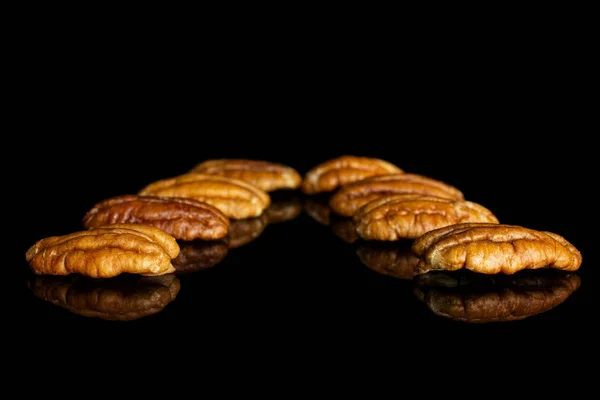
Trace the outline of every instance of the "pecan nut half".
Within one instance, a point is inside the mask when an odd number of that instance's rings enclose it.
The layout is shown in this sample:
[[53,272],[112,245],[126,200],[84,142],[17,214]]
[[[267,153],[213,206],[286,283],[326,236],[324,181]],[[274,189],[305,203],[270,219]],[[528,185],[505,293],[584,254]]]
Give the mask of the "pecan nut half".
[[310,195],[320,193],[333,191],[339,187],[365,178],[378,175],[402,173],[403,171],[396,166],[386,161],[374,158],[347,156],[343,156],[338,158],[332,159],[318,165],[311,169],[305,176],[301,188],[304,193]]
[[555,233],[533,230],[519,226],[492,224],[476,224],[465,223],[450,226],[429,232],[416,240],[412,246],[412,250],[420,259],[419,266],[423,271],[432,270],[441,270],[452,271],[464,268],[475,272],[487,274],[510,274],[526,269],[551,268],[568,271],[574,271],[580,267],[582,260],[581,253],[568,241]]
[[363,264],[372,270],[380,274],[406,280],[411,280],[421,272],[417,268],[419,260],[411,251],[409,244],[403,244],[384,242],[364,242],[357,248],[357,253]]
[[222,176],[197,173],[189,173],[183,175],[154,182],[142,189],[138,194],[144,196],[181,197],[194,199],[205,202],[217,208],[229,218],[238,219],[257,217],[270,205],[270,198],[268,194],[260,189],[244,181]]
[[296,170],[290,167],[277,163],[256,160],[236,159],[218,159],[205,161],[195,166],[190,172],[224,176],[245,181],[267,192],[282,189],[297,189],[302,184],[302,177]]
[[123,195],[99,202],[88,211],[83,220],[83,225],[87,228],[92,228],[100,226],[118,223],[144,224],[156,227],[178,239],[189,241],[197,239],[206,240],[220,239],[227,235],[229,220],[222,212],[215,207],[203,202],[193,199],[166,197]]
[[65,275],[76,273],[95,278],[109,278],[124,273],[139,274],[148,276],[159,275],[176,272],[170,261],[179,254],[179,247],[174,238],[157,228],[146,225],[130,224],[115,224],[73,233],[63,236],[58,236],[46,238],[39,241],[27,251],[26,258],[33,272],[42,275]]
[[154,277],[122,276],[108,280],[92,280],[77,276],[34,276],[28,283],[29,287],[37,297],[56,305],[62,307],[72,313],[86,317],[118,321],[132,321],[160,312],[171,302],[175,299],[180,289],[180,281],[173,274]]
[[229,249],[237,248],[247,244],[253,241],[261,235],[268,224],[268,217],[266,213],[256,218],[232,221],[230,227],[228,236]]
[[417,194],[437,197],[455,200],[463,200],[464,196],[458,189],[443,182],[420,175],[414,174],[393,174],[389,175],[374,176],[345,186],[339,189],[330,199],[330,205],[333,211],[341,216],[352,217],[360,207],[369,202],[376,199],[387,195],[400,194]]
[[228,253],[228,243],[226,240],[206,241],[201,241],[197,240],[190,242],[180,242],[180,253],[172,262],[177,274],[185,274],[205,270],[210,268],[216,265],[222,261]]
[[434,314],[460,322],[478,323],[501,322],[520,320],[545,312],[563,303],[574,292],[580,287],[581,279],[575,274],[567,274],[556,270],[557,274],[547,275],[535,270],[536,276],[519,276],[503,277],[473,274],[477,277],[466,277],[457,272],[432,272],[415,277],[415,294]]
[[497,218],[486,208],[476,203],[462,200],[454,200],[411,194],[397,195],[385,196],[367,203],[356,212],[354,219],[358,235],[363,238],[369,240],[393,241],[400,239],[412,239],[417,238],[429,231],[450,225],[463,222],[481,222],[498,223]]

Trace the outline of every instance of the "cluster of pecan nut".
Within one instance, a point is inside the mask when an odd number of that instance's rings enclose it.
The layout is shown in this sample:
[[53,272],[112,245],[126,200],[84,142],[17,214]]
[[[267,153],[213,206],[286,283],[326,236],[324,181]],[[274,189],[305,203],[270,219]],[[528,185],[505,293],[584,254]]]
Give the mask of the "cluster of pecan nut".
[[[238,160],[212,160],[200,163],[186,174],[154,182],[141,189],[137,195],[125,195],[99,202],[83,218],[85,230],[64,236],[43,239],[30,248],[25,257],[36,274],[64,275],[77,273],[99,278],[113,277],[123,273],[147,275],[161,275],[174,272],[175,268],[171,261],[179,256],[181,250],[178,241],[212,241],[226,238],[237,221],[233,243],[228,248],[239,246],[264,228],[271,200],[268,191],[299,188],[307,195],[333,192],[323,218],[329,223],[329,211],[346,218],[335,230],[351,242],[357,238],[379,241],[414,240],[412,253],[418,260],[418,271],[467,269],[484,274],[511,274],[520,270],[547,267],[569,271],[577,270],[581,263],[581,254],[573,245],[557,234],[537,231],[518,226],[502,225],[490,210],[479,204],[465,200],[462,191],[443,182],[424,176],[405,172],[389,162],[365,157],[343,156],[323,163],[310,170],[303,179],[298,172],[288,166],[264,161]],[[187,250],[182,259],[190,259],[198,249]],[[285,213],[274,210],[271,215],[285,217]],[[215,253],[215,247],[209,246],[207,251]]]

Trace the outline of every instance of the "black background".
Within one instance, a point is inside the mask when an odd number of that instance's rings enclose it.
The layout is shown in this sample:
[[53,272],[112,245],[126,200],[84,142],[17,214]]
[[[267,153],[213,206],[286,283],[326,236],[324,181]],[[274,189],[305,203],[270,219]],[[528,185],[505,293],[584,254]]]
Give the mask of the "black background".
[[[573,91],[574,73],[553,62],[553,54],[533,55],[525,49],[507,58],[479,48],[475,54],[441,53],[429,58],[391,58],[378,51],[370,58],[347,56],[342,60],[327,50],[310,59],[281,48],[280,56],[264,61],[262,53],[235,52],[236,58],[194,57],[175,49],[170,57],[149,53],[139,58],[135,49],[125,46],[117,52],[97,52],[79,48],[75,56],[55,50],[40,54],[39,64],[25,64],[21,92],[15,96],[18,124],[12,139],[19,165],[7,167],[8,181],[17,191],[13,216],[16,243],[10,245],[13,298],[8,314],[16,320],[17,334],[33,343],[42,331],[46,341],[71,344],[57,348],[73,356],[93,338],[109,348],[132,342],[136,348],[152,343],[177,343],[180,352],[248,351],[256,355],[281,351],[291,357],[328,351],[338,354],[379,353],[418,346],[419,351],[440,352],[423,343],[446,343],[453,353],[469,349],[476,355],[486,343],[518,343],[538,349],[576,338],[578,352],[592,345],[594,275],[593,243],[586,232],[593,216],[588,210],[589,186],[583,179],[593,158],[582,155],[591,148],[581,121],[582,110]],[[546,313],[517,322],[476,325],[453,322],[434,315],[415,299],[409,282],[384,277],[365,268],[355,254],[356,249],[304,214],[289,223],[269,226],[255,242],[233,251],[211,270],[184,277],[179,297],[159,314],[126,324],[79,317],[34,297],[25,284],[29,276],[23,254],[40,238],[80,230],[82,216],[97,201],[120,194],[134,193],[152,181],[185,172],[202,160],[221,157],[261,159],[285,163],[303,173],[318,163],[345,154],[378,157],[392,162],[405,170],[439,179],[460,188],[468,199],[488,207],[503,222],[561,234],[583,252],[582,285],[565,303]],[[545,342],[531,340],[543,336]]]

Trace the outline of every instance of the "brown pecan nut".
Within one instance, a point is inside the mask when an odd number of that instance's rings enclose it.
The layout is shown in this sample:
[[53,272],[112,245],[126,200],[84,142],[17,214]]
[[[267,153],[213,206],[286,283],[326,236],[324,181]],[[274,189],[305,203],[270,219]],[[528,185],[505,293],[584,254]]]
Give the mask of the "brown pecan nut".
[[266,213],[269,224],[275,224],[284,222],[292,220],[298,216],[302,211],[302,204],[298,198],[292,198],[290,199],[272,200],[271,205],[267,208]]
[[197,239],[206,240],[220,239],[227,235],[229,224],[229,219],[215,207],[203,202],[193,199],[166,197],[124,195],[99,202],[87,212],[83,220],[83,225],[87,228],[92,228],[100,226],[118,223],[146,224],[160,229],[178,239],[189,241]]
[[122,273],[139,274],[149,276],[176,272],[170,261],[179,254],[179,247],[174,238],[157,228],[146,225],[130,224],[114,224],[66,235],[46,238],[39,241],[27,251],[26,258],[33,272],[37,274],[58,275],[66,275],[76,273],[95,278],[107,278],[116,276]]
[[349,156],[343,156],[338,158],[332,159],[316,166],[309,171],[304,178],[302,185],[302,191],[307,194],[313,194],[333,191],[339,187],[365,178],[377,175],[403,173],[401,169],[390,163],[383,160],[373,158]]
[[441,270],[452,271],[464,268],[475,272],[487,274],[510,274],[526,269],[551,268],[568,271],[578,270],[582,261],[581,253],[568,241],[555,233],[532,230],[519,226],[492,224],[474,224],[466,223],[449,226],[429,232],[413,242],[412,250],[420,258],[419,267],[423,270]]
[[180,242],[180,253],[172,262],[177,274],[182,274],[200,271],[208,269],[216,265],[222,261],[228,253],[228,240],[204,241],[196,241],[189,242]]
[[205,161],[195,166],[190,172],[201,173],[224,176],[245,181],[267,192],[282,189],[297,189],[302,184],[302,177],[295,169],[281,164],[264,161],[240,159],[218,159]]
[[380,274],[400,279],[410,280],[421,272],[416,268],[419,260],[411,251],[409,244],[404,244],[380,242],[365,242],[360,245],[357,250],[357,254],[363,263],[367,267]]
[[154,182],[142,189],[138,194],[144,196],[180,197],[191,198],[211,204],[220,210],[229,218],[238,219],[250,218],[258,216],[270,205],[270,198],[268,194],[260,189],[244,181],[221,176],[196,173],[191,173]]
[[348,185],[341,188],[331,197],[330,204],[333,211],[341,216],[352,217],[360,207],[369,202],[376,199],[387,195],[400,194],[417,194],[437,197],[455,200],[460,200],[464,199],[462,192],[455,188],[440,181],[416,174],[394,174],[371,177]]
[[266,213],[258,217],[249,219],[232,221],[230,227],[228,236],[229,248],[231,249],[240,247],[253,241],[261,235],[268,224],[268,218]]
[[481,222],[498,223],[497,218],[486,208],[478,204],[462,200],[454,200],[410,194],[385,196],[367,203],[356,212],[354,219],[358,235],[364,239],[371,240],[391,241],[401,239],[412,239],[417,238],[429,231],[450,225],[463,222]]
[[431,272],[415,278],[415,294],[432,311],[437,315],[459,321],[475,323],[500,322],[519,320],[548,311],[562,303],[580,286],[581,280],[577,275],[561,273],[554,275],[539,275],[540,271],[536,271],[538,276],[513,277],[509,279],[496,276],[492,278],[486,275],[472,274],[478,277],[456,277],[457,272]]
[[92,280],[77,276],[36,276],[28,283],[30,288],[37,297],[63,308],[71,312],[82,316],[107,320],[126,321],[136,320],[162,311],[169,303],[175,299],[180,289],[180,281],[173,274],[155,277],[121,276],[107,280]]

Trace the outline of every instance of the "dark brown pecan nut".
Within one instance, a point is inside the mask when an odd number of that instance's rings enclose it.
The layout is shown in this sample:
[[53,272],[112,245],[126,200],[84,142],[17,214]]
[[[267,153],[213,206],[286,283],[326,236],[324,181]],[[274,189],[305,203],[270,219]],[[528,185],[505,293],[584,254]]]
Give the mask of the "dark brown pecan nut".
[[419,175],[415,174],[393,174],[389,175],[375,176],[341,187],[331,198],[330,205],[332,209],[336,214],[348,217],[353,217],[358,209],[368,202],[388,195],[399,194],[416,194],[437,197],[454,200],[460,200],[464,199],[463,194],[458,189],[443,182]]
[[230,227],[228,236],[229,246],[230,249],[237,248],[247,244],[253,241],[261,235],[268,224],[267,214],[264,214],[259,217],[248,219],[232,221]]
[[421,272],[416,268],[419,260],[411,251],[409,244],[396,242],[392,243],[384,242],[364,242],[357,248],[357,254],[363,263],[367,267],[380,274],[400,279],[410,280]]
[[306,194],[310,195],[320,193],[333,191],[339,187],[365,178],[377,175],[403,173],[401,169],[386,161],[373,158],[349,156],[344,156],[329,160],[312,168],[305,176],[302,185],[302,191]]
[[221,262],[228,253],[229,248],[227,240],[206,241],[197,241],[187,242],[179,242],[180,248],[180,253],[172,262],[177,274],[183,274],[205,270],[211,268]]
[[543,271],[535,271],[538,276],[513,276],[509,279],[496,276],[492,279],[489,275],[471,274],[477,277],[466,277],[457,272],[432,272],[415,277],[415,294],[432,311],[437,315],[459,321],[475,323],[500,322],[519,320],[545,312],[564,302],[581,285],[581,280],[577,275],[560,272],[551,275],[539,274]]
[[282,189],[297,189],[302,184],[302,177],[295,169],[281,164],[265,161],[238,159],[220,159],[205,161],[195,166],[190,172],[224,176],[245,181],[267,192]]
[[552,268],[567,271],[574,271],[580,267],[582,260],[581,253],[568,241],[555,233],[532,230],[519,226],[492,224],[480,224],[467,223],[449,226],[429,232],[413,242],[412,250],[420,259],[419,268],[423,270],[442,270],[451,271],[465,269],[484,274],[510,274],[526,269]]
[[354,220],[358,235],[364,239],[371,240],[391,241],[401,239],[412,239],[417,238],[429,231],[450,225],[463,222],[481,222],[498,223],[497,218],[486,208],[478,204],[462,200],[454,200],[410,194],[385,196],[365,204],[355,215]]
[[189,241],[197,239],[206,240],[220,239],[227,235],[229,220],[221,211],[209,204],[192,199],[168,197],[125,195],[101,201],[88,211],[83,220],[83,224],[87,229],[105,225],[129,223],[150,225],[160,229],[178,239]]
[[242,219],[256,217],[262,214],[265,209],[270,205],[270,198],[268,194],[260,189],[244,181],[221,176],[197,173],[190,173],[176,177],[157,181],[143,188],[138,194],[144,196],[178,197],[191,198],[208,203],[219,209],[228,217],[234,219]]
[[107,278],[116,276],[122,273],[139,274],[149,276],[166,274],[176,272],[170,261],[179,254],[179,247],[175,239],[161,230],[147,225],[131,224],[114,224],[62,236],[50,237],[39,241],[27,251],[26,258],[33,272],[37,274],[58,275],[66,275],[76,273],[95,278]]
[[171,302],[175,299],[180,289],[180,281],[173,274],[156,277],[121,276],[107,280],[92,280],[77,276],[34,276],[28,284],[30,288],[37,297],[63,308],[71,312],[85,317],[98,318],[106,320],[125,321],[136,320],[160,312]]

